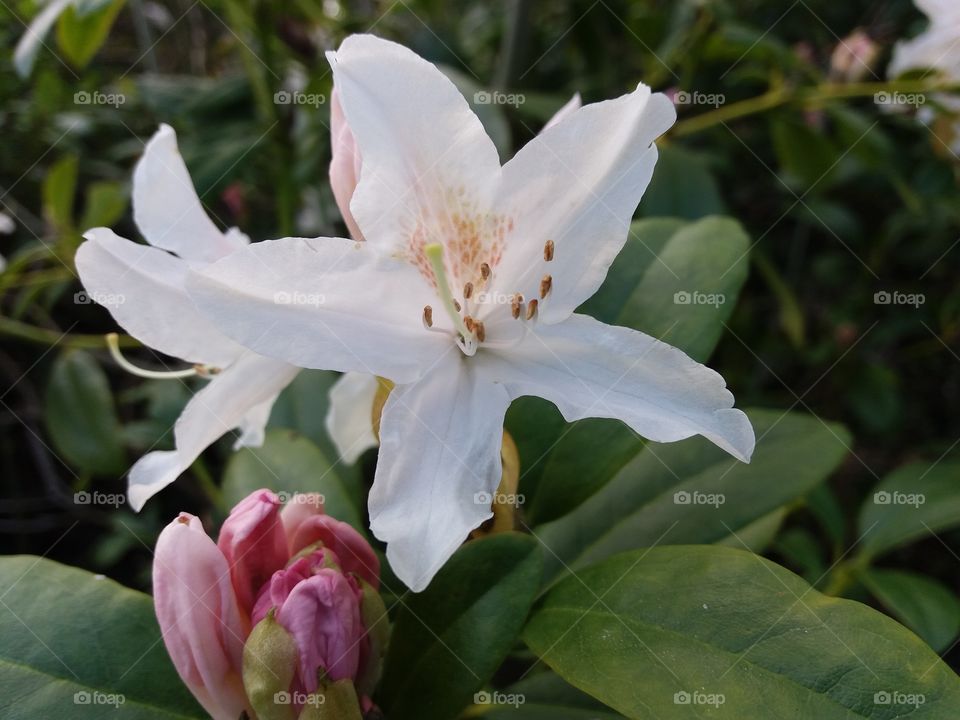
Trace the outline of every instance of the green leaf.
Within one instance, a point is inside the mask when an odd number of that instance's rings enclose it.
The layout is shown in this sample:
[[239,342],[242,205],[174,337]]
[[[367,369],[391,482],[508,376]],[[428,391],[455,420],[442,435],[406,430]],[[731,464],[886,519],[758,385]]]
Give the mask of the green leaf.
[[645,217],[674,217],[694,220],[713,215],[724,215],[726,211],[717,183],[707,164],[699,154],[681,147],[672,145],[659,148],[659,157],[653,177],[638,210]]
[[861,538],[859,549],[862,556],[872,558],[899,546],[960,524],[960,485],[956,482],[960,472],[960,462],[940,462],[932,465],[925,463],[913,463],[897,469],[883,479],[875,488],[862,507],[858,524]]
[[527,511],[527,519],[532,524],[538,524],[558,518],[577,507],[610,480],[643,447],[643,440],[629,427],[617,420],[590,418],[573,423],[557,441],[546,462],[543,472],[545,482],[540,485]]
[[701,363],[710,355],[723,331],[723,325],[729,318],[748,273],[750,240],[740,224],[731,218],[710,217],[680,228],[659,251],[620,312],[617,323],[639,330],[681,349]]
[[67,351],[55,361],[45,395],[45,413],[46,425],[56,451],[71,465],[84,472],[103,475],[119,476],[128,468],[122,444],[122,436],[109,385],[105,374],[92,355],[84,351]]
[[78,175],[78,156],[69,154],[57,162],[50,168],[44,179],[42,187],[43,213],[46,220],[56,231],[67,233],[72,231],[74,227],[73,217],[74,201]]
[[113,182],[99,182],[90,184],[87,191],[85,208],[79,227],[83,231],[95,227],[108,227],[120,220],[127,207],[127,197],[121,185]]
[[701,437],[676,443],[648,445],[603,488],[569,515],[537,528],[537,535],[552,552],[547,554],[547,579],[562,571],[564,565],[576,568],[623,551],[654,544],[707,543],[721,541],[813,489],[835,469],[846,454],[850,436],[842,426],[824,423],[808,415],[751,409],[748,413],[759,441],[750,464],[741,463]]
[[788,512],[788,508],[781,507],[768,514],[761,517],[744,527],[739,531],[717,541],[716,544],[739,549],[747,549],[755,553],[762,553],[774,540]]
[[505,417],[505,427],[517,444],[520,460],[520,492],[527,497],[535,497],[549,453],[568,428],[567,424],[560,413],[553,404],[539,397],[525,396],[512,402]]
[[[269,427],[292,429],[303,435],[316,444],[327,457],[337,458],[337,451],[326,430],[326,419],[329,408],[329,390],[340,377],[340,373],[315,370],[301,370],[292,383],[285,388],[276,401],[271,412]],[[341,463],[338,467],[342,474],[348,469]]]
[[78,69],[86,66],[105,42],[118,13],[125,3],[124,0],[113,0],[113,2],[103,3],[80,8],[71,6],[61,15],[57,23],[57,38],[59,47],[68,61]]
[[822,132],[813,129],[794,116],[777,116],[771,122],[770,131],[779,166],[779,173],[784,183],[795,190],[825,190],[829,187],[832,176],[836,174],[838,161],[842,156]]
[[45,718],[166,720],[206,717],[176,674],[161,640],[150,597],[122,586],[109,579],[37,557],[17,556],[0,558],[0,587],[4,588],[0,614],[0,713],[8,720],[31,720]]
[[484,691],[486,695],[474,699],[488,700],[491,708],[481,716],[486,720],[616,720],[622,717],[591,697],[573,687],[552,672],[543,671],[522,680],[501,691]]
[[507,532],[467,543],[443,567],[425,591],[404,597],[394,623],[381,686],[380,705],[391,720],[442,720],[455,717],[489,679],[515,643],[537,592],[542,567],[540,547],[531,537]]
[[[858,603],[822,595],[797,576],[770,561],[744,551],[710,546],[659,547],[623,554],[583,570],[554,587],[540,602],[524,632],[526,644],[563,678],[630,718],[785,718],[807,720],[901,717],[951,719],[960,705],[960,679],[914,634],[884,615]],[[883,701],[896,692],[896,704]]]
[[317,492],[323,494],[325,512],[339,520],[349,523],[360,531],[365,532],[360,511],[337,471],[337,467],[329,461],[317,446],[295,432],[287,430],[268,430],[262,447],[242,449],[231,456],[225,471],[223,485],[224,501],[231,507],[257,489],[266,488],[278,493]]
[[616,323],[624,306],[652,264],[657,263],[657,257],[675,234],[689,223],[675,218],[652,218],[634,221],[631,225],[628,239],[609,269],[606,279],[600,289],[580,307],[579,311],[609,324]]
[[858,577],[872,594],[898,619],[913,630],[937,652],[944,652],[960,633],[960,601],[949,589],[939,582],[927,577],[904,571],[871,568],[858,572]]

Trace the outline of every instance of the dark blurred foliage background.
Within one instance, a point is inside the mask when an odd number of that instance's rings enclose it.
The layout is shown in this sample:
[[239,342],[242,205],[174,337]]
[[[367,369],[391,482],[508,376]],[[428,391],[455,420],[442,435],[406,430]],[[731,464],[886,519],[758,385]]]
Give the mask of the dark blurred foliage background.
[[[170,427],[190,392],[182,382],[138,380],[115,367],[106,353],[101,334],[117,329],[107,311],[81,298],[71,262],[83,230],[99,223],[136,238],[128,203],[130,174],[145,142],[162,121],[174,126],[200,195],[220,224],[240,226],[255,240],[288,235],[341,235],[345,232],[327,184],[329,103],[308,107],[276,104],[273,95],[287,88],[329,96],[331,80],[324,54],[349,33],[370,31],[403,43],[447,69],[469,98],[483,89],[524,94],[517,107],[481,105],[477,108],[505,157],[535,134],[549,116],[577,91],[587,103],[622,94],[642,80],[657,89],[724,96],[717,106],[680,106],[680,122],[662,142],[662,160],[639,217],[729,215],[742,221],[752,240],[750,276],[709,363],[723,374],[741,406],[792,408],[842,423],[853,433],[852,451],[828,484],[794,509],[767,550],[773,558],[825,587],[876,602],[834,571],[857,541],[856,515],[880,478],[907,462],[960,458],[960,286],[959,160],[950,150],[949,125],[919,123],[912,113],[885,112],[874,102],[873,84],[882,83],[893,42],[922,30],[926,22],[909,0],[772,2],[768,0],[491,2],[423,0],[372,1],[134,0],[119,4],[112,28],[86,64],[81,62],[93,32],[56,28],[28,78],[17,77],[9,58],[36,6],[20,0],[0,6],[3,53],[0,66],[0,210],[15,219],[16,231],[0,240],[9,267],[0,276],[0,464],[0,551],[42,554],[148,590],[151,549],[160,528],[181,509],[219,518],[216,483],[231,452],[228,437],[138,515],[128,510],[77,505],[73,495],[84,488],[123,493],[126,468],[149,447],[170,447]],[[960,587],[960,532],[949,528],[894,551],[880,563],[932,577],[955,594]],[[321,426],[326,402],[318,395],[307,402],[299,383],[282,400],[272,422],[329,445]],[[830,60],[839,43],[861,28],[878,52],[852,77],[839,77]],[[876,304],[876,292],[922,293],[922,306]],[[79,91],[123,94],[117,106],[78,103]],[[126,353],[150,365],[159,360],[128,342]],[[361,488],[375,461],[369,455],[354,472]],[[302,382],[323,388],[331,378],[316,373]],[[852,87],[846,99],[823,89]]]

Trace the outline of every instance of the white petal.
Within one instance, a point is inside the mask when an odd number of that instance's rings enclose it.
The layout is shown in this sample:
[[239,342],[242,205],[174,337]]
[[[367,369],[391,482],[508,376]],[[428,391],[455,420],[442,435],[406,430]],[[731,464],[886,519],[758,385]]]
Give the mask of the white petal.
[[16,228],[14,221],[10,216],[5,213],[0,212],[0,234],[12,234]]
[[238,426],[239,435],[233,445],[233,450],[238,450],[244,447],[260,447],[264,441],[266,428],[272,409],[277,397],[273,396],[265,401],[251,408],[245,415]]
[[960,14],[960,7],[955,0],[914,0],[917,7],[929,17],[934,22],[948,21],[957,18]]
[[542,132],[556,125],[560,122],[575,113],[574,112],[582,107],[582,100],[578,91],[550,118],[541,131]]
[[404,383],[414,379],[452,342],[447,335],[426,331],[422,325],[423,306],[436,303],[434,292],[417,271],[407,263],[378,255],[368,244],[337,238],[287,238],[254,244],[192,274],[187,286],[200,311],[205,313],[220,330],[252,350],[306,368],[366,372]]
[[372,532],[387,544],[387,557],[396,575],[415,591],[422,590],[473,529],[491,516],[490,495],[498,486],[501,474],[502,421],[510,400],[504,388],[482,380],[476,372],[476,364],[453,349],[433,370],[416,384],[396,387],[388,398],[381,421],[381,444],[374,483],[368,498]]
[[888,69],[888,75],[892,78],[911,70],[926,69],[939,70],[954,78],[960,77],[960,25],[958,21],[953,28],[933,27],[911,40],[899,42],[895,45],[892,59]]
[[[627,240],[631,218],[650,180],[658,154],[652,142],[672,125],[676,116],[673,104],[662,94],[651,95],[648,87],[640,85],[635,92],[612,100],[586,105],[530,141],[505,165],[496,207],[498,213],[514,218],[514,228],[498,268],[494,270],[494,289],[505,295],[518,292],[528,299],[538,296],[541,279],[548,274],[552,276],[552,291],[539,308],[540,318],[547,323],[561,321],[601,286],[608,268]],[[548,240],[554,243],[554,261],[544,261],[544,246]]]
[[356,372],[343,374],[331,388],[329,392],[329,408],[326,419],[326,428],[340,457],[348,464],[354,464],[365,450],[378,446],[372,427],[372,407],[378,389],[379,381],[375,376]]
[[243,348],[219,332],[196,308],[186,292],[184,284],[189,269],[186,262],[162,250],[133,242],[118,236],[105,227],[88,231],[75,256],[75,264],[88,298],[105,306],[124,329],[141,342],[165,354],[189,362],[221,367],[229,365],[243,352]]
[[268,419],[261,413],[264,405],[273,403],[277,396],[296,376],[298,368],[248,352],[231,366],[215,377],[191,399],[178,419],[174,429],[176,450],[151,452],[139,460],[130,471],[128,486],[128,502],[138,512],[147,500],[172,482],[193,463],[206,448],[228,432],[239,427],[246,427],[248,433],[258,426],[262,438],[262,425]]
[[500,172],[499,155],[480,122],[454,84],[435,67],[406,48],[370,35],[351,35],[335,53],[328,53],[343,111],[362,158],[361,177],[349,207],[365,239],[386,253],[417,254],[423,242],[447,242],[461,237],[455,216],[459,214],[466,222],[478,221],[487,211]]
[[143,156],[136,166],[133,182],[133,205],[135,222],[146,240],[154,246],[168,250],[191,262],[211,262],[245,245],[247,240],[242,233],[232,232],[222,233],[207,215],[193,186],[190,176],[178,149],[175,132],[170,126],[163,124],[147,144]]
[[554,403],[568,421],[589,417],[620,419],[645,438],[660,442],[670,442],[700,434],[739,459],[748,462],[754,446],[754,432],[745,414],[733,408],[734,399],[720,374],[693,360],[680,350],[634,330],[605,324],[584,315],[574,314],[567,321],[553,325],[541,325],[520,344],[503,353],[493,351],[477,356],[487,377],[505,384],[513,398],[525,395],[540,396]]
[[32,20],[15,48],[13,59],[15,69],[21,77],[27,77],[32,69],[38,52],[51,28],[59,17],[71,4],[74,0],[51,0],[37,16]]

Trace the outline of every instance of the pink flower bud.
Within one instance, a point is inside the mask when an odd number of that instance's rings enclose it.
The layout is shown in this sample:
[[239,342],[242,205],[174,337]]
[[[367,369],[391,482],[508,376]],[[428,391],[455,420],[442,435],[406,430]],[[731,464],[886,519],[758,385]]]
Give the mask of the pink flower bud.
[[332,157],[329,172],[331,187],[338,207],[351,236],[356,240],[363,240],[363,236],[350,209],[350,201],[360,178],[362,161],[354,136],[348,125],[338,98],[337,91],[334,87],[331,97],[331,112],[330,125]]
[[276,619],[293,637],[300,654],[299,682],[306,692],[314,692],[318,686],[318,672],[331,680],[354,679],[358,672],[361,648],[366,636],[361,620],[357,586],[335,568],[321,568],[310,577],[297,583],[279,607]]
[[165,528],[158,539],[153,566],[153,586],[156,613],[166,648],[181,678],[208,713],[217,720],[236,720],[248,707],[241,679],[243,645],[249,630],[242,618],[233,589],[226,559],[204,531],[198,517],[182,514]]
[[344,573],[357,575],[372,585],[375,589],[379,589],[379,560],[367,541],[350,525],[322,513],[304,519],[294,532],[290,547],[291,554],[295,554],[305,548],[319,542],[334,552]]
[[284,566],[289,556],[286,536],[280,516],[281,500],[269,490],[257,490],[235,506],[221,528],[218,545],[228,563],[233,584],[240,607],[248,617],[253,609],[255,597],[260,588],[269,580],[273,573]]
[[[155,556],[154,579],[156,611],[167,649],[182,679],[214,719],[236,720],[244,711],[251,717],[286,717],[291,707],[274,707],[273,694],[286,691],[302,693],[327,692],[341,680],[350,686],[352,702],[370,692],[377,677],[388,630],[378,593],[379,560],[365,539],[353,527],[325,515],[319,496],[297,495],[281,513],[279,498],[268,490],[257,490],[238,504],[223,524],[217,545],[206,535],[198,519],[184,513],[161,533]],[[246,691],[258,706],[252,710]]]

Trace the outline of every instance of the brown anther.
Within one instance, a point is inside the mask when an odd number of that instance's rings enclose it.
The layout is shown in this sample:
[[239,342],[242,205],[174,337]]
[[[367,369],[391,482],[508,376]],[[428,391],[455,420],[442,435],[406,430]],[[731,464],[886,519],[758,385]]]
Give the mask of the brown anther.
[[465,300],[469,300],[472,296],[473,292],[473,286],[472,282],[467,282],[464,287],[463,292],[463,296]]
[[520,317],[522,306],[523,300],[523,296],[519,294],[512,296],[511,305],[511,313],[513,318],[516,319]]
[[482,279],[485,281],[489,279],[492,273],[491,269],[488,263],[485,262],[481,264],[480,269]]
[[462,308],[461,307],[460,303],[455,299],[453,299],[453,303],[457,312],[460,312]]
[[432,327],[433,323],[433,312],[431,306],[428,305],[423,308],[423,321],[426,327]]
[[554,241],[550,240],[547,240],[544,246],[544,252],[543,254],[544,260],[548,262],[553,260],[554,254]]
[[476,324],[475,320],[470,316],[464,316],[464,324],[469,333],[475,333]]
[[550,291],[552,287],[552,275],[545,275],[542,279],[540,285],[540,297],[541,299],[545,298]]
[[531,320],[536,315],[538,308],[538,299],[533,299],[529,301],[526,313],[526,319]]
[[476,339],[480,342],[484,342],[485,338],[485,328],[483,322],[477,321],[475,324],[475,331]]

